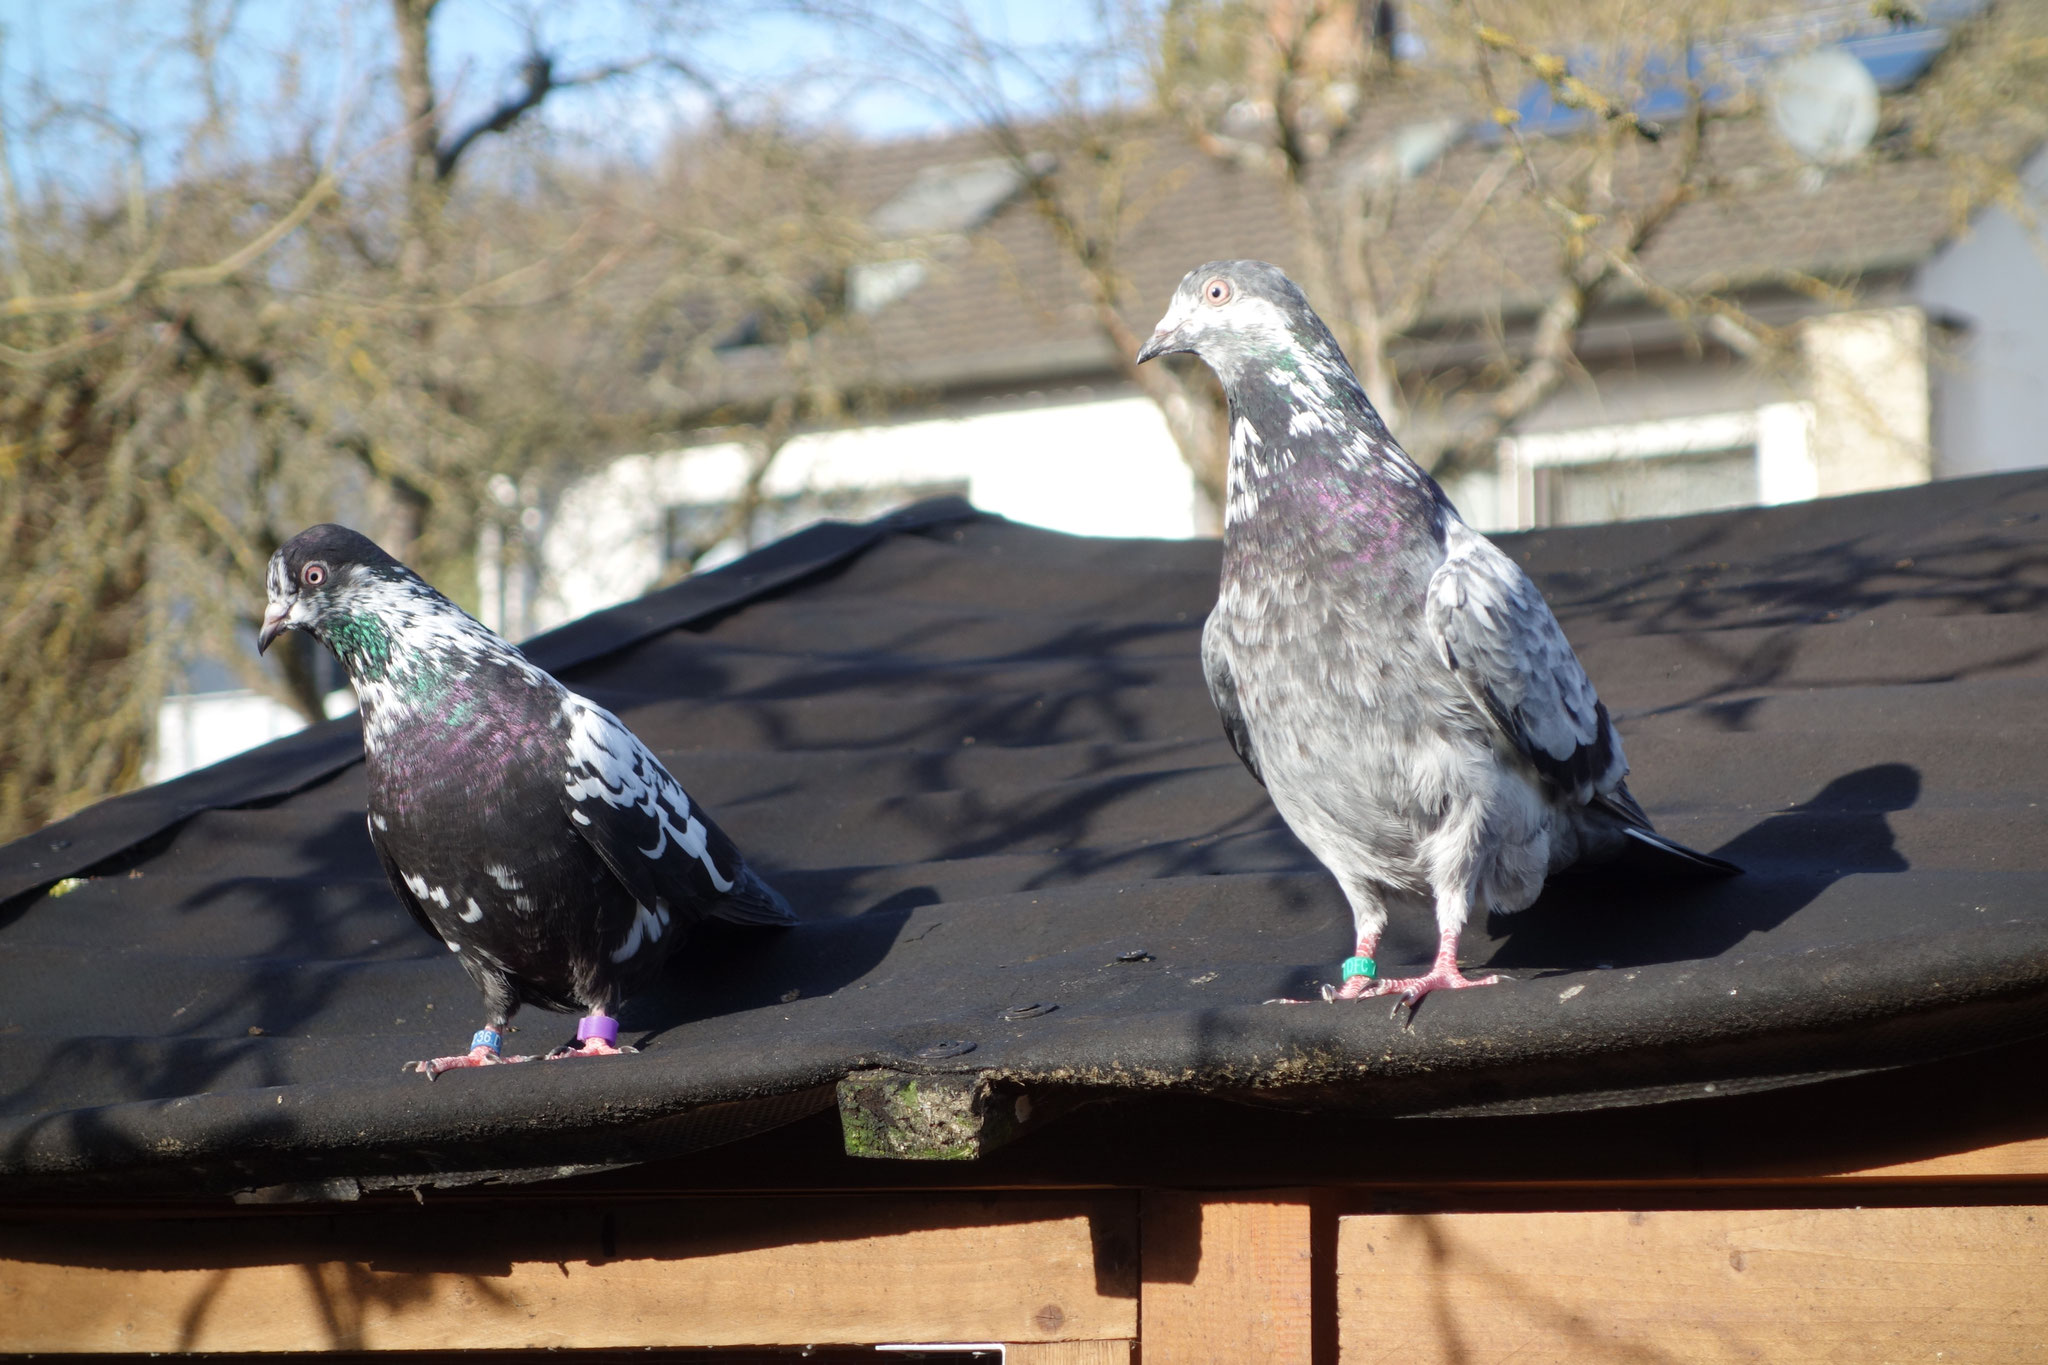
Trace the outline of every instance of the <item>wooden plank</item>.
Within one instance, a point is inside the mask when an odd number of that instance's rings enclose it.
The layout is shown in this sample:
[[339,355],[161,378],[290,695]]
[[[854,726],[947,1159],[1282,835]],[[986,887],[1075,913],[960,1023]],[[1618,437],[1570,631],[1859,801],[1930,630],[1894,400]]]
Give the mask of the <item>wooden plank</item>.
[[1011,1343],[1006,1345],[1006,1365],[1131,1365],[1134,1342],[1128,1339],[1039,1343]]
[[1258,1361],[1266,1365],[1310,1365],[1312,1358],[1312,1253],[1310,1204],[1303,1193],[1205,1195],[1181,1191],[1146,1192],[1142,1208],[1140,1337],[1145,1365],[1177,1365],[1181,1362]]
[[1379,1191],[1414,1187],[1445,1198],[1465,1191],[1593,1190],[1668,1190],[1674,1187],[1743,1188],[1780,1191],[1789,1188],[1815,1188],[1863,1183],[1876,1184],[2030,1185],[2048,1183],[2048,1138],[2028,1138],[1988,1144],[1979,1147],[1847,1168],[1810,1158],[1793,1163],[1762,1165],[1722,1162],[1681,1166],[1673,1156],[1674,1174],[1656,1177],[1632,1176],[1597,1178],[1574,1171],[1541,1179],[1471,1179],[1452,1177],[1388,1176],[1376,1171],[1369,1187]]
[[905,1340],[1064,1341],[1136,1336],[1135,1199],[1109,1194],[1075,1197],[663,1201],[632,1208],[394,1213],[21,1226],[0,1228],[0,1352],[282,1351],[684,1347],[874,1343]]
[[2048,1205],[1937,1208],[1379,1215],[1344,1217],[1339,1224],[1338,1291],[1340,1358],[1346,1365],[1397,1360],[1403,1365],[1677,1360],[1703,1362],[1776,1360],[2014,1362],[2048,1358]]
[[2028,1181],[2048,1178],[2048,1138],[2033,1138],[1986,1145],[1979,1148],[1828,1174],[1825,1180],[1984,1181]]

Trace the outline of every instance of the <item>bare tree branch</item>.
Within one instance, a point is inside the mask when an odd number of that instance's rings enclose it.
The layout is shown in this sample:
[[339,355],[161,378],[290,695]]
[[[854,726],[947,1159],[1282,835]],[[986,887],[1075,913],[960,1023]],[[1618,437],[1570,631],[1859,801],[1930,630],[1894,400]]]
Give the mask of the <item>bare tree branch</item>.
[[[1559,105],[1588,112],[1605,121],[1622,125],[1647,141],[1655,142],[1664,134],[1661,126],[1638,115],[1625,103],[1570,74],[1566,58],[1539,50],[1483,22],[1474,22],[1474,35],[1485,48],[1506,52],[1516,57],[1549,88],[1553,99]],[[1496,101],[1496,109],[1512,112],[1506,104]]]
[[[551,55],[537,50],[530,53],[522,66],[522,89],[460,132],[435,152],[435,180],[445,182],[451,177],[464,153],[482,136],[508,131],[556,91],[606,82],[644,69],[657,59],[648,57],[608,65],[569,76],[557,76]],[[666,63],[672,70],[688,70],[681,63]]]
[[60,295],[18,296],[0,304],[0,319],[22,317],[105,312],[145,293],[171,294],[216,286],[237,275],[294,232],[335,191],[337,182],[332,172],[323,172],[282,217],[231,253],[207,265],[155,271],[166,239],[161,232],[148,250],[136,257],[122,277],[110,286]]
[[[1576,338],[1583,321],[1624,267],[1641,279],[1634,264],[1640,251],[1696,192],[1695,177],[1705,145],[1706,107],[1700,91],[1693,90],[1675,164],[1658,196],[1638,212],[1615,215],[1620,227],[1611,242],[1589,242],[1587,233],[1598,221],[1562,206],[1571,216],[1561,245],[1564,261],[1559,288],[1538,315],[1522,368],[1483,406],[1480,417],[1461,428],[1439,457],[1437,468],[1445,474],[1489,460],[1500,436],[1555,391],[1576,365]],[[1548,194],[1546,202],[1560,203]]]
[[1404,333],[1419,321],[1445,269],[1469,236],[1519,161],[1516,155],[1505,151],[1488,164],[1462,198],[1456,210],[1433,231],[1421,257],[1408,265],[1409,286],[1385,311],[1384,324],[1390,333]]

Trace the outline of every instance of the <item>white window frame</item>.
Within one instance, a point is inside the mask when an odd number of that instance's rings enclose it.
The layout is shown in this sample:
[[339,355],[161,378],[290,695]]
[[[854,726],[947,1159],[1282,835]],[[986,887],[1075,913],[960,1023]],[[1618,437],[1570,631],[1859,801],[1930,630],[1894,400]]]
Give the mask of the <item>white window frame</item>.
[[1504,437],[1497,452],[1503,519],[1508,529],[1534,529],[1536,508],[1535,471],[1540,468],[1724,451],[1750,446],[1754,449],[1759,505],[1776,505],[1817,497],[1819,480],[1812,439],[1814,414],[1812,403],[1791,401],[1720,413]]

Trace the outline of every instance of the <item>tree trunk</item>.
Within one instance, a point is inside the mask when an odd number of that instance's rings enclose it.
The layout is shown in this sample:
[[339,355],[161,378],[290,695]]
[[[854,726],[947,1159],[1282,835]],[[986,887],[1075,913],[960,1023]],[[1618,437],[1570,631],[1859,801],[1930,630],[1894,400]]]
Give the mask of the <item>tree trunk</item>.
[[[398,84],[405,115],[408,170],[406,182],[404,233],[399,255],[401,284],[410,292],[430,288],[439,254],[441,217],[446,195],[439,169],[441,118],[431,67],[431,20],[440,0],[391,0],[400,44]],[[384,475],[384,541],[395,558],[414,564],[433,504],[428,492],[402,476]],[[414,314],[406,325],[419,356],[432,347],[432,316],[423,310]]]

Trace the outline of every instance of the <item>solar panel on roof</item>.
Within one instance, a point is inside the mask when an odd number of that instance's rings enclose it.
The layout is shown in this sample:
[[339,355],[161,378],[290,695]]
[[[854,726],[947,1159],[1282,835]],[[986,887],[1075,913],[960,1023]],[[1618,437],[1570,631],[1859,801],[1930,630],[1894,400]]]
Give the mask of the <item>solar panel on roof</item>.
[[[1872,21],[1869,9],[1862,5],[1815,7],[1795,17],[1732,34],[1716,42],[1692,44],[1681,61],[1668,55],[1602,54],[1588,48],[1569,55],[1567,70],[1603,92],[1642,88],[1630,109],[1640,118],[1653,121],[1675,117],[1689,107],[1694,83],[1701,83],[1700,95],[1709,106],[1725,103],[1790,56],[1820,46],[1834,46],[1859,60],[1885,94],[1906,89],[1923,76],[1947,45],[1955,27],[1982,11],[1986,0],[1934,0],[1923,7],[1924,21],[1873,32],[1856,30]],[[1516,100],[1517,128],[1526,135],[1553,136],[1582,130],[1596,117],[1591,111],[1558,102],[1550,84],[1538,79],[1525,86]],[[1473,129],[1478,140],[1496,143],[1506,131],[1489,119]]]

